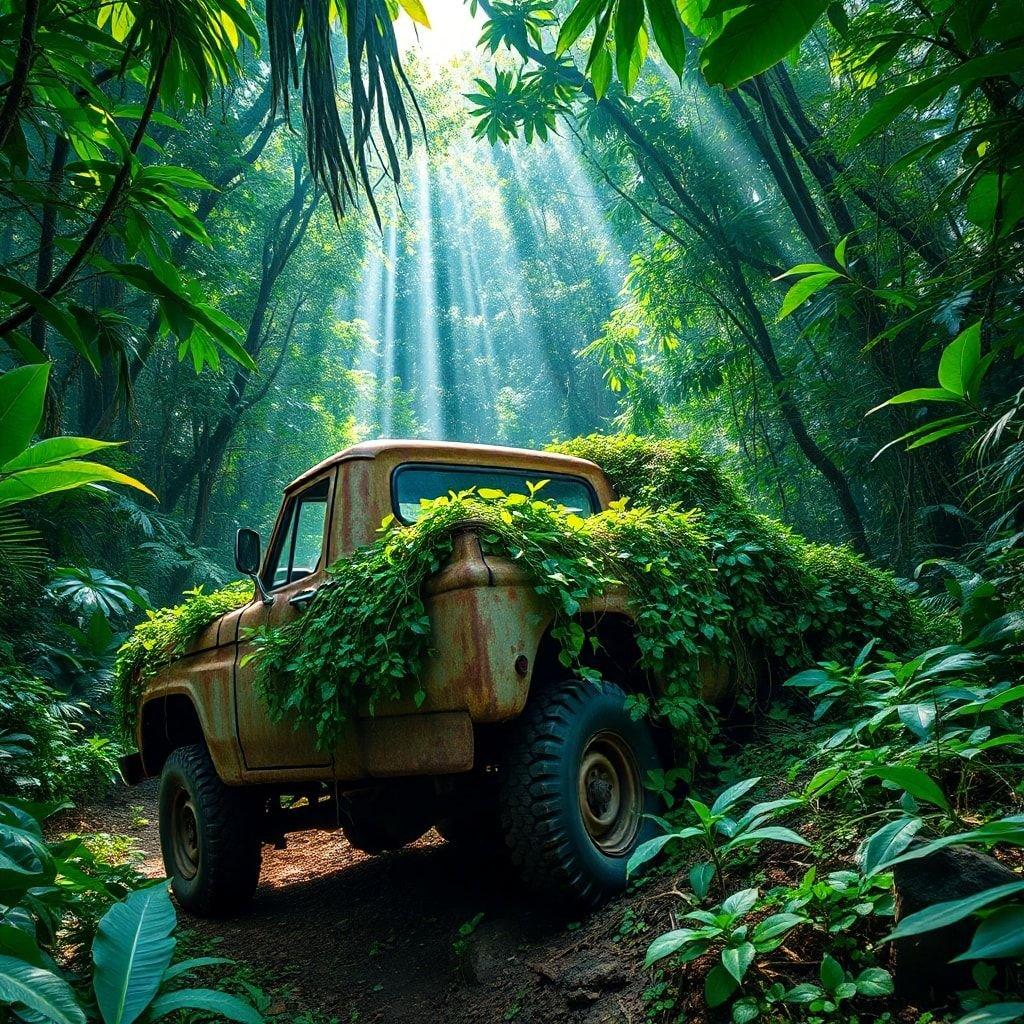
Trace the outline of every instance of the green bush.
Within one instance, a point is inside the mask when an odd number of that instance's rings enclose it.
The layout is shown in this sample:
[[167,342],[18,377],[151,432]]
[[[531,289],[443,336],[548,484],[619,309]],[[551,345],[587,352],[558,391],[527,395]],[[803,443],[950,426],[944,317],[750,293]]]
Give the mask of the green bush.
[[41,680],[8,671],[0,673],[0,736],[18,737],[17,750],[0,757],[0,792],[22,794],[40,799],[96,800],[106,794],[117,775],[117,746],[105,738],[85,735],[82,723],[85,707],[77,702],[67,700],[57,691]]

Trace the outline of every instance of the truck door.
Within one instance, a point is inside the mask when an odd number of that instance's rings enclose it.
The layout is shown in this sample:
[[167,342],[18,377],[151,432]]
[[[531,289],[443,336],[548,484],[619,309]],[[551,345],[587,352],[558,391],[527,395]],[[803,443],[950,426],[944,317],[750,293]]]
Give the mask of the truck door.
[[271,539],[261,574],[264,585],[274,599],[269,606],[256,599],[241,615],[234,677],[236,717],[239,741],[245,766],[249,770],[293,769],[330,766],[331,754],[317,749],[313,730],[303,726],[297,729],[288,718],[276,723],[271,721],[263,700],[254,690],[255,664],[243,662],[254,646],[244,639],[244,631],[265,625],[280,626],[302,614],[310,599],[323,580],[328,554],[328,540],[334,494],[335,473],[333,469],[288,496]]

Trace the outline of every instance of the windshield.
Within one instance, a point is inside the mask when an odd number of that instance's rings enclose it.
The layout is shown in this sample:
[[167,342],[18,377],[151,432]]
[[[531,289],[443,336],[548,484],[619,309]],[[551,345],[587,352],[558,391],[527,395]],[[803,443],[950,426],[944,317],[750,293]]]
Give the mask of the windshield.
[[522,471],[482,467],[423,465],[409,464],[396,468],[392,480],[393,509],[397,518],[406,523],[415,521],[421,513],[421,501],[434,499],[453,491],[457,493],[472,488],[488,488],[500,490],[508,494],[516,493],[529,494],[527,483],[538,484],[543,480],[547,481],[537,497],[564,506],[581,516],[589,516],[598,511],[598,502],[590,484],[579,478],[561,475],[547,475],[539,471]]

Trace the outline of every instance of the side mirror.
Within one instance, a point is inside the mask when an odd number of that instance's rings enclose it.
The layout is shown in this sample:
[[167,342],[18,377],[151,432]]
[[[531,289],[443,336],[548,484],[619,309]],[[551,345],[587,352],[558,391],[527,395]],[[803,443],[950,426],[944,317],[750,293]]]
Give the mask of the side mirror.
[[259,572],[261,556],[261,540],[259,534],[254,530],[247,528],[237,529],[235,541],[235,564],[238,571],[247,576],[254,576]]
[[267,593],[259,576],[261,557],[261,540],[259,534],[254,530],[247,528],[237,529],[235,541],[235,565],[239,572],[253,579],[257,591],[265,604],[273,603],[273,598]]

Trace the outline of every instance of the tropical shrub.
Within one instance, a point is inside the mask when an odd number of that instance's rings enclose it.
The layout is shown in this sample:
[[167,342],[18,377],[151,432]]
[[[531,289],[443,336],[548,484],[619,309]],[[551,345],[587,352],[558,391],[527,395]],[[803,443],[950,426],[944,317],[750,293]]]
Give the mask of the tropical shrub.
[[[894,928],[893,867],[954,845],[994,852],[1024,845],[1024,688],[1019,682],[1022,624],[1018,613],[1007,612],[955,644],[945,644],[904,661],[868,642],[849,665],[826,661],[791,678],[786,692],[807,717],[803,735],[781,775],[798,786],[790,793],[777,789],[744,813],[736,809],[758,783],[756,777],[732,784],[706,803],[692,795],[663,824],[665,833],[639,847],[630,863],[632,873],[666,851],[689,868],[687,882],[672,890],[685,905],[677,927],[653,939],[647,957],[665,979],[683,970],[698,973],[709,1006],[729,1003],[733,1022],[782,1019],[843,1019],[866,998],[892,994],[893,984],[884,966],[889,943],[972,918],[977,925],[953,962],[974,964],[977,987],[958,996],[962,1024],[994,1024],[1019,1018],[1024,1004],[1012,1000],[1015,972],[1024,968],[1024,878],[905,915]],[[806,836],[819,836],[800,860],[811,864],[796,881],[774,885],[761,896],[750,880],[759,870],[743,853],[761,842],[807,843]],[[779,829],[771,819],[785,813],[791,828]],[[775,746],[781,718],[771,721]],[[801,966],[819,965],[811,978]],[[705,908],[711,890],[719,902]],[[1010,967],[999,974],[989,965]]]
[[118,747],[107,738],[88,734],[85,721],[89,708],[80,701],[69,699],[42,680],[28,676],[14,669],[0,670],[0,734],[17,737],[8,756],[0,758],[0,793],[16,793],[38,799],[69,798],[79,800],[97,799],[107,792],[118,774]]
[[[133,872],[110,866],[95,856],[81,837],[51,844],[43,837],[42,820],[60,805],[45,807],[3,797],[0,801],[0,850],[3,866],[0,883],[0,1006],[12,1009],[18,1019],[46,1020],[62,1024],[83,1024],[97,1013],[103,1024],[132,1024],[136,1019],[155,1020],[182,1010],[197,1010],[206,1015],[247,1024],[261,1024],[262,1017],[248,1002],[209,988],[184,987],[182,983],[201,967],[226,962],[221,958],[206,957],[174,963],[176,914],[163,881],[140,888],[146,880]],[[72,962],[65,969],[57,960],[69,958],[65,942],[69,926],[73,935]]]
[[100,483],[114,483],[132,487],[153,495],[144,484],[106,465],[81,458],[87,455],[117,447],[119,443],[78,437],[60,436],[31,443],[42,419],[50,367],[50,363],[35,363],[0,374],[0,509],[64,491],[87,487]]

